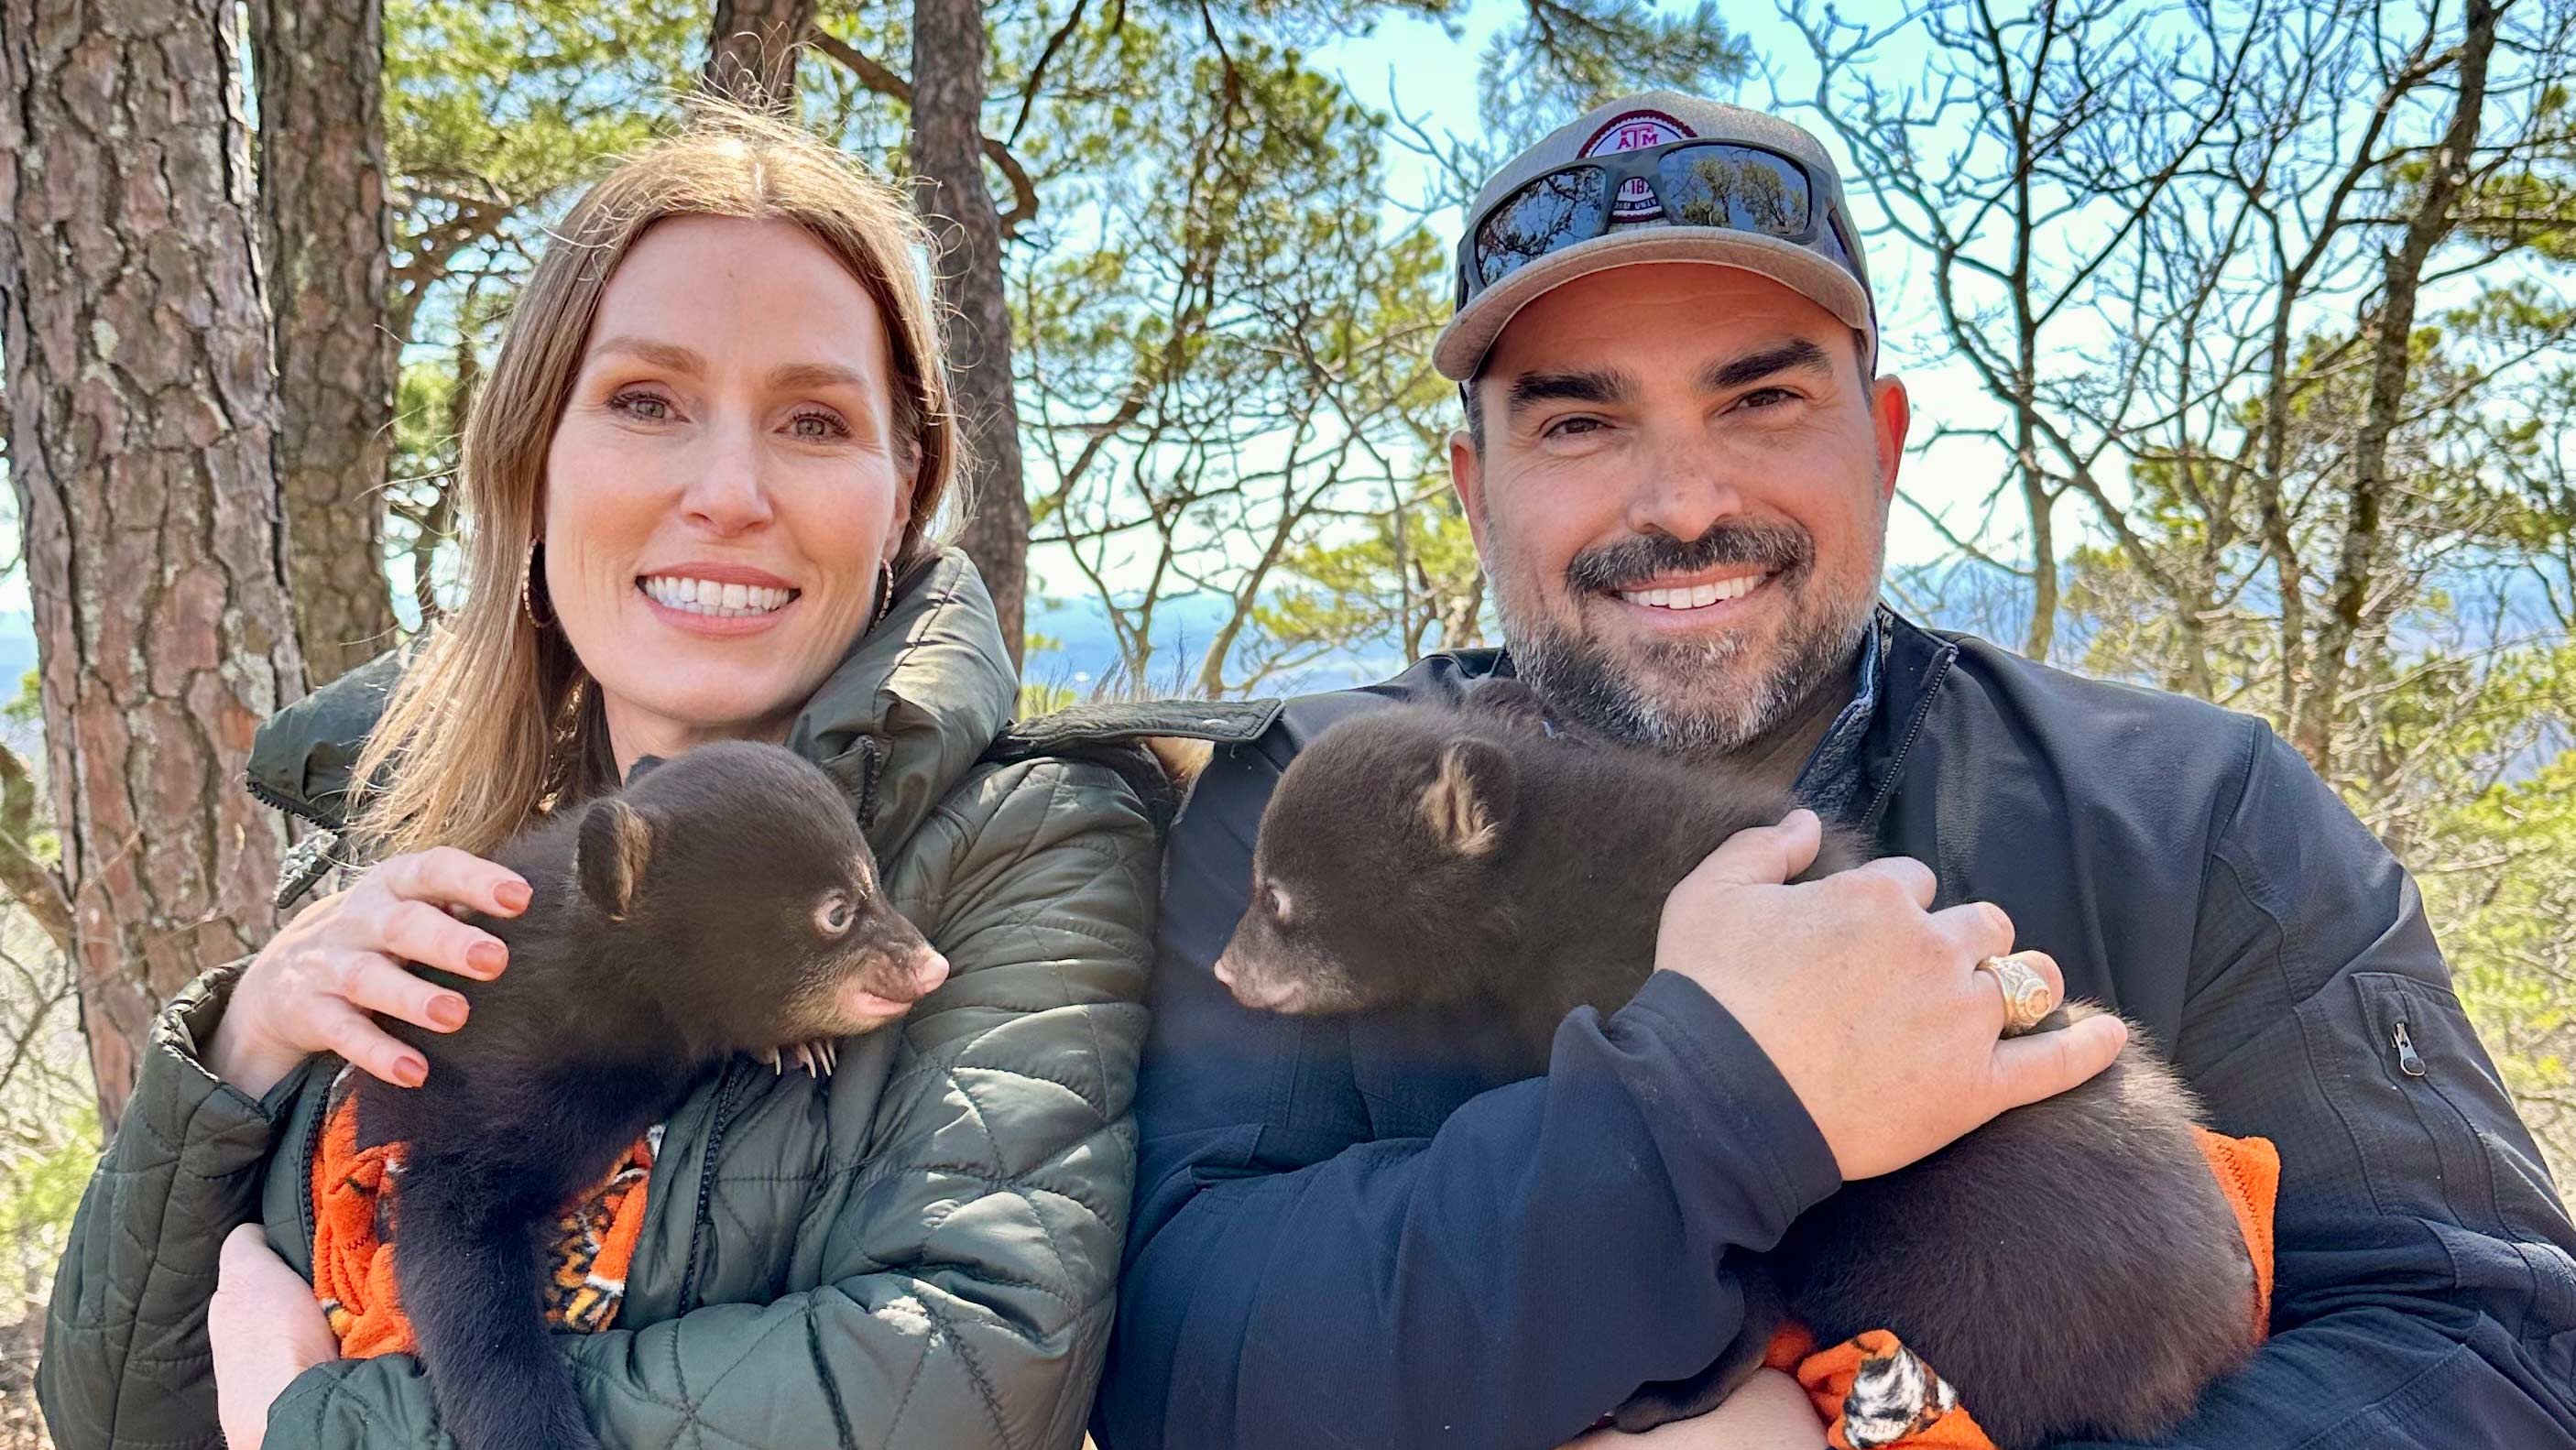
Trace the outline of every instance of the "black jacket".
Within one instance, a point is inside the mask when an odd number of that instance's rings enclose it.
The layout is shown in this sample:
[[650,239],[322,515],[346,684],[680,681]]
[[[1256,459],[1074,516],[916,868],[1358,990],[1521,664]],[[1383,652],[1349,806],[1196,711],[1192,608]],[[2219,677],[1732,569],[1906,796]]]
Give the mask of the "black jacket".
[[[1172,831],[1138,1114],[1144,1140],[1111,1360],[1093,1426],[1107,1450],[1454,1446],[1539,1450],[1568,1440],[1644,1382],[1695,1373],[1735,1335],[1741,1311],[1728,1251],[1764,1249],[1840,1180],[1814,1123],[1743,1028],[1689,979],[1661,972],[1619,1013],[1579,1010],[1561,1027],[1545,1077],[1507,1082],[1471,1022],[1285,1018],[1239,1009],[1208,969],[1247,902],[1251,844],[1268,791],[1299,745],[1338,718],[1397,699],[1446,699],[1508,661],[1477,651],[1428,660],[1387,685],[1296,700],[1256,740],[1220,749]],[[2224,1133],[2270,1137],[2282,1156],[2272,1337],[2244,1371],[2215,1387],[2174,1443],[2211,1449],[2576,1446],[2576,1234],[2454,994],[2413,883],[2386,850],[2263,723],[2178,697],[2056,673],[1985,644],[1892,621],[1852,815],[1885,852],[1916,856],[1937,873],[1941,904],[1990,899],[2063,967],[2070,993],[2115,1004],[2168,1047]]]

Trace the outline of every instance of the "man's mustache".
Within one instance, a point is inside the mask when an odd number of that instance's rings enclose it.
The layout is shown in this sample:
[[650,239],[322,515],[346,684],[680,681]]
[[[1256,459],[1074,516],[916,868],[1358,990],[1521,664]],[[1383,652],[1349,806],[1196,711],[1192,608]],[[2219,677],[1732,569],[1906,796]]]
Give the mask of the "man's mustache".
[[1791,525],[1767,523],[1729,523],[1719,525],[1693,540],[1684,541],[1665,535],[1641,535],[1581,552],[1567,565],[1566,580],[1573,593],[1616,593],[1658,576],[1697,573],[1725,566],[1751,566],[1770,573],[1789,575],[1808,569],[1815,555],[1811,535]]

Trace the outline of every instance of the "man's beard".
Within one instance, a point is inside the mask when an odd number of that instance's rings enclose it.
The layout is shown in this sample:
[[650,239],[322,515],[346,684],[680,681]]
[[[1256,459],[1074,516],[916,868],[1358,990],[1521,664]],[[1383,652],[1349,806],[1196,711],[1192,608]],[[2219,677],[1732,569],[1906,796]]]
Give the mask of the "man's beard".
[[1756,567],[1774,576],[1760,587],[1780,590],[1791,608],[1773,659],[1748,686],[1717,699],[1693,699],[1690,687],[1744,655],[1750,641],[1733,632],[1699,640],[1642,640],[1643,670],[1603,640],[1552,620],[1538,602],[1497,578],[1495,604],[1518,675],[1570,718],[1607,736],[1678,753],[1733,754],[1761,739],[1852,660],[1874,611],[1874,593],[1839,600],[1817,583],[1814,543],[1806,531],[1784,524],[1722,523],[1691,542],[1647,534],[1578,554],[1566,568],[1566,589],[1579,608],[1593,596],[1608,599],[1653,577],[1698,573],[1728,564]]

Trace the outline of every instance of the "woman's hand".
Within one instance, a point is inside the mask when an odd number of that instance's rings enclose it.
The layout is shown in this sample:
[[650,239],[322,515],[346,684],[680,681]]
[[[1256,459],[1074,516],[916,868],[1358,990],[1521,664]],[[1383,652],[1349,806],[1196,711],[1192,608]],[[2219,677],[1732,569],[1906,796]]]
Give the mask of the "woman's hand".
[[1668,1423],[1639,1436],[1608,1429],[1591,1432],[1562,1450],[1827,1450],[1825,1426],[1804,1389],[1788,1373],[1766,1368],[1758,1370],[1715,1409],[1696,1418]]
[[208,1305],[208,1328],[218,1399],[218,1420],[229,1450],[259,1450],[273,1401],[304,1369],[339,1357],[339,1347],[310,1285],[269,1248],[259,1224],[247,1223],[234,1228],[222,1247],[217,1285]]
[[373,1011],[435,1031],[453,1031],[467,1019],[467,1001],[405,969],[411,961],[470,978],[489,981],[507,966],[507,949],[499,939],[456,918],[453,908],[473,908],[495,916],[516,916],[531,900],[530,884],[503,867],[456,849],[441,847],[387,858],[346,889],[313,902],[271,940],[243,971],[206,1051],[206,1067],[248,1096],[259,1097],[309,1055],[328,1050],[390,1084],[418,1086],[428,1074],[425,1060],[369,1020]]

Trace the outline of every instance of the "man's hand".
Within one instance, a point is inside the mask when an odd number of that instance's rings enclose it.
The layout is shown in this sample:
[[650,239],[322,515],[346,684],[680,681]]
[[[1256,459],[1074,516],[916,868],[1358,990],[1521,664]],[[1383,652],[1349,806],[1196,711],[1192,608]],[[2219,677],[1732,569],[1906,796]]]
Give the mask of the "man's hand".
[[[1783,884],[1811,863],[1822,840],[1818,818],[1800,809],[1776,826],[1745,830],[1729,840],[1675,887],[1662,914],[1656,966],[1686,975],[1709,991],[1759,1044],[1810,1113],[1847,1181],[1883,1174],[1922,1158],[2010,1108],[2039,1100],[2084,1081],[2113,1062],[2126,1038],[2125,1024],[2105,1013],[2061,1029],[2006,1040],[2003,994],[1976,962],[2012,951],[2012,923],[1998,907],[1980,901],[1931,912],[1936,884],[1929,869],[1909,858],[1885,858],[1815,882]],[[2017,954],[2048,979],[2052,1001],[2063,1000],[2063,977],[2045,953]]]
[[1672,1422],[1635,1436],[1608,1429],[1592,1432],[1567,1445],[1563,1450],[1827,1450],[1825,1427],[1804,1389],[1789,1374],[1767,1368],[1758,1370],[1715,1409],[1693,1419]]
[[259,1450],[273,1401],[304,1369],[339,1357],[339,1347],[310,1285],[270,1248],[258,1223],[237,1225],[222,1245],[217,1286],[208,1305],[208,1329],[217,1389],[219,1421],[229,1450]]

